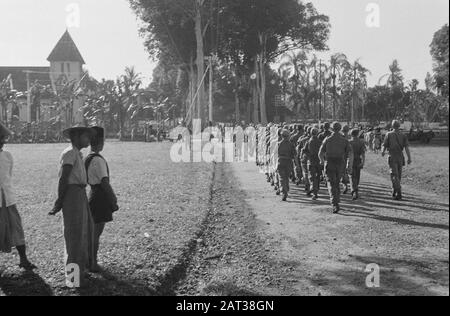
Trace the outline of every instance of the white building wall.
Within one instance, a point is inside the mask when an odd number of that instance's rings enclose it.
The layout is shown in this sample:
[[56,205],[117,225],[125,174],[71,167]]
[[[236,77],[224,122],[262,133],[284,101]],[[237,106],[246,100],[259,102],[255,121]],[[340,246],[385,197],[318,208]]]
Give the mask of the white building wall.
[[[66,76],[69,82],[74,80],[78,82],[81,80],[83,73],[82,68],[82,64],[79,62],[52,62],[50,65],[51,76],[52,82],[57,82],[61,75]],[[81,124],[83,121],[83,116],[80,110],[84,103],[84,101],[82,98],[74,101],[73,110],[73,119],[75,124]]]

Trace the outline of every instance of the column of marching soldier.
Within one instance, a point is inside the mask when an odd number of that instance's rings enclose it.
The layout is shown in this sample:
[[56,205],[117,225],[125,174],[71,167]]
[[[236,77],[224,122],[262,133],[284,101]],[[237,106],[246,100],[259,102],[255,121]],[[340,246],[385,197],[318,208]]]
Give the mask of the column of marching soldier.
[[[347,125],[343,126],[339,122],[329,123],[306,126],[298,124],[289,127],[285,124],[279,125],[269,124],[266,128],[266,135],[258,139],[265,139],[265,142],[258,141],[258,155],[257,164],[263,169],[269,183],[275,188],[277,195],[282,195],[282,200],[287,201],[290,181],[299,186],[303,184],[306,195],[314,201],[319,199],[320,183],[326,183],[328,188],[331,203],[334,214],[339,213],[340,209],[341,185],[344,187],[343,194],[347,194],[350,190],[354,201],[359,199],[359,188],[361,173],[365,163],[366,146],[363,131],[357,128],[351,130]],[[389,153],[388,161],[390,169],[392,184],[392,197],[396,200],[402,200],[401,180],[402,169],[405,164],[403,153],[405,149],[410,165],[411,159],[407,137],[399,131],[400,125],[399,121],[392,121],[393,129],[384,138],[382,157],[387,149]]]

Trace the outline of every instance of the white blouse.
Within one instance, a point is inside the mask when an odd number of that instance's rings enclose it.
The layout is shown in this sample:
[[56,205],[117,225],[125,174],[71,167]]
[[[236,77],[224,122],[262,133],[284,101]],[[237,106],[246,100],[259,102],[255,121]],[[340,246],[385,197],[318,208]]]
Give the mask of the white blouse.
[[68,180],[68,184],[73,185],[87,185],[87,177],[86,170],[84,165],[82,153],[76,148],[71,146],[66,148],[61,155],[60,163],[61,169],[60,167],[59,178],[62,174],[62,167],[65,165],[69,165],[73,167],[70,175]]
[[98,185],[102,183],[103,178],[109,177],[108,173],[108,169],[106,161],[100,157],[94,157],[91,162],[88,169],[88,179],[89,185]]
[[[13,158],[10,152],[4,151],[0,151],[0,187],[4,194],[6,207],[8,207],[16,204],[16,197],[13,190],[12,185]],[[0,200],[3,206],[3,197],[0,193]]]

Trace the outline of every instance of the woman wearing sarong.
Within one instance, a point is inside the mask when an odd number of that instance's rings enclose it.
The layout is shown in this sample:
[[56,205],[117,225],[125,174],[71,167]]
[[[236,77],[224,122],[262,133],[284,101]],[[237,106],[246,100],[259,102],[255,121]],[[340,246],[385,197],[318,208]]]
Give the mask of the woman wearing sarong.
[[[84,286],[85,274],[86,269],[92,268],[93,252],[93,222],[90,211],[86,191],[87,181],[87,177],[82,155],[81,150],[89,146],[92,133],[91,129],[83,127],[76,127],[64,131],[63,135],[71,140],[71,146],[64,150],[61,156],[61,167],[59,175],[58,198],[53,209],[49,214],[54,216],[62,210],[63,214],[64,235],[65,245],[65,259],[66,285],[69,287]],[[79,280],[74,279],[76,276],[72,274],[77,270],[79,271]]]
[[100,127],[93,127],[94,132],[95,132],[91,140],[91,154],[86,158],[85,163],[88,179],[88,183],[91,187],[91,191],[89,197],[89,203],[91,212],[94,222],[94,259],[92,272],[96,272],[100,271],[100,267],[98,265],[98,254],[100,238],[105,228],[105,224],[111,222],[113,219],[113,213],[119,209],[116,196],[110,184],[110,175],[108,165],[104,157],[100,154],[104,147],[104,129]]
[[16,206],[15,196],[12,187],[12,181],[13,159],[11,153],[2,150],[7,140],[11,133],[1,122],[0,124],[0,199],[1,203],[0,214],[0,252],[10,253],[13,247],[17,249],[20,259],[19,267],[28,270],[36,269],[36,266],[31,263],[27,257],[24,232],[21,218]]

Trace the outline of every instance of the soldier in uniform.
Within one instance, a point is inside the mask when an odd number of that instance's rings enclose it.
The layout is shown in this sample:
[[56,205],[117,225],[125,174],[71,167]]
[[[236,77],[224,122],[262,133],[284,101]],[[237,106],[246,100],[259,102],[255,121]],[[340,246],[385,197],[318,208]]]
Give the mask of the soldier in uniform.
[[282,139],[278,145],[278,160],[277,171],[279,175],[282,194],[283,194],[283,201],[286,201],[288,196],[289,190],[289,176],[292,171],[293,167],[292,162],[296,154],[295,148],[289,140],[290,134],[288,130],[284,129],[281,132]]
[[[350,179],[348,174],[346,170],[346,166],[344,164],[343,166],[343,170],[342,184],[344,185],[344,189],[343,193],[344,195],[348,193],[349,189]],[[342,128],[342,135],[346,140],[350,140],[349,134],[350,130],[350,129],[348,125],[344,125]]]
[[353,170],[351,179],[352,193],[353,200],[357,200],[359,197],[359,187],[361,171],[364,167],[365,161],[366,146],[363,140],[358,137],[360,132],[358,129],[354,129],[351,133],[352,138],[350,141],[350,145],[352,146],[353,156],[354,157],[353,162]]
[[332,206],[333,206],[333,213],[337,214],[340,210],[340,182],[342,175],[343,165],[346,165],[349,174],[352,174],[353,162],[353,154],[352,149],[348,140],[344,139],[340,133],[341,129],[341,125],[337,121],[332,125],[333,134],[325,139],[320,149],[319,153],[320,161],[324,165],[327,179],[329,192]]
[[323,133],[322,131],[319,135],[319,140],[322,141],[323,141],[328,137],[332,135],[332,132],[330,130],[330,123],[326,122],[323,126]]
[[348,125],[344,125],[342,128],[342,134],[345,139],[350,140],[350,135],[349,137],[350,129]]
[[[300,161],[298,158],[298,154],[294,159],[294,168],[293,177],[295,181],[296,184],[299,185],[302,178],[302,173]],[[301,125],[296,125],[296,127],[295,131],[296,131],[293,136],[291,136],[290,140],[294,147],[297,147],[298,142],[301,137],[303,136],[304,132],[304,127]]]
[[378,127],[375,132],[373,138],[373,147],[374,153],[378,154],[381,148],[382,144],[382,137],[381,128]]
[[305,191],[309,196],[310,193],[310,185],[309,181],[308,164],[307,159],[304,155],[303,149],[310,138],[311,137],[311,133],[312,127],[308,127],[307,130],[306,134],[299,140],[297,148],[297,153],[299,157],[300,164],[301,166],[303,178]]
[[412,163],[410,150],[409,149],[409,144],[407,136],[399,131],[400,127],[400,122],[395,119],[392,123],[393,131],[389,132],[386,136],[383,145],[382,154],[383,158],[387,149],[389,153],[388,161],[390,169],[393,192],[392,195],[394,200],[402,200],[402,190],[401,186],[402,170],[405,165],[405,159],[403,153],[404,150],[407,155],[408,160],[407,161],[408,165]]
[[312,199],[317,201],[320,184],[321,167],[320,166],[319,151],[322,144],[318,137],[319,131],[316,127],[311,130],[311,137],[304,147],[303,151],[306,157],[307,157],[309,174],[310,188],[309,196],[313,195]]

